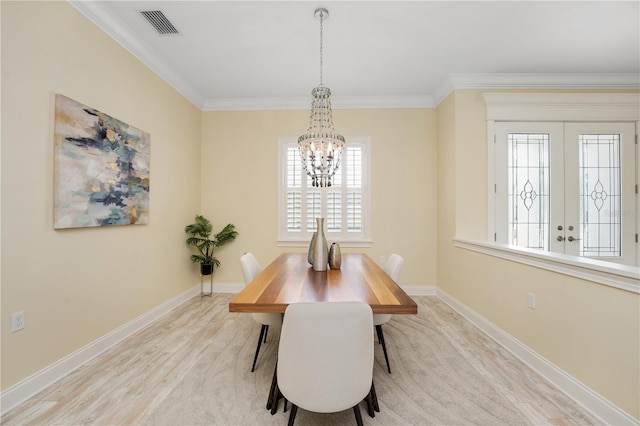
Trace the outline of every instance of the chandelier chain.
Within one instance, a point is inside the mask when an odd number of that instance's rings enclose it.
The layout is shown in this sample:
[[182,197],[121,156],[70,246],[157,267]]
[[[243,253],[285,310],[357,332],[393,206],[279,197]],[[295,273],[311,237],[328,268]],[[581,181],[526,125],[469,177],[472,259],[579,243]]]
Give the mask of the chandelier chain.
[[323,84],[323,23],[324,13],[320,11],[320,86],[324,85]]

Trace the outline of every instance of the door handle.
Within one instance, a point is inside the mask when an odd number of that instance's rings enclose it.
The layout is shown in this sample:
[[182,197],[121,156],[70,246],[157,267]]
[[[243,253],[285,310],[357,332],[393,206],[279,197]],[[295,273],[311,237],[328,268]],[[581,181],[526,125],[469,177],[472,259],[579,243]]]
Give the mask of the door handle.
[[561,242],[565,240],[566,239],[562,236],[558,236],[557,238],[558,239],[556,240]]
[[570,236],[566,239],[570,242],[577,241],[581,239],[579,238],[575,238],[571,236]]

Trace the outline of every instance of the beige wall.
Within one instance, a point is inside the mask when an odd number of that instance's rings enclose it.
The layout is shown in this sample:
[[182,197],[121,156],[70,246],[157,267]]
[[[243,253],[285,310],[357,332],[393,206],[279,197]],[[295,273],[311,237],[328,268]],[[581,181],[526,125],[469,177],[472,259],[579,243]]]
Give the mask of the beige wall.
[[[219,228],[232,221],[241,232],[237,242],[218,250],[223,267],[214,275],[217,283],[240,283],[239,255],[253,250],[264,265],[289,247],[277,247],[277,142],[279,136],[297,136],[307,128],[308,111],[201,112],[65,2],[1,2],[2,35],[2,267],[1,276],[2,342],[2,390],[198,283],[197,268],[189,263],[182,229],[201,211]],[[375,260],[396,251],[407,258],[401,281],[402,285],[437,285],[635,417],[640,419],[640,340],[638,295],[456,248],[451,243],[454,236],[484,240],[487,228],[486,142],[485,113],[480,91],[460,90],[450,95],[435,109],[334,110],[336,128],[346,136],[370,136],[372,141],[373,181],[373,246],[365,251]],[[53,231],[53,113],[55,92],[64,94],[151,133],[151,212],[150,225]],[[9,314],[21,310],[25,310],[27,329],[11,334]],[[527,292],[537,293],[537,310],[526,308]]]
[[[437,283],[440,288],[484,317],[574,377],[636,418],[640,417],[640,295],[454,247],[451,242],[453,236],[484,240],[487,232],[486,134],[485,111],[481,90],[458,90],[438,106],[438,140],[439,198],[438,214],[439,234]],[[536,310],[527,308],[527,295],[530,291],[536,295]],[[455,210],[455,225],[447,216]],[[455,198],[445,195],[455,189]]]
[[[192,287],[197,281],[197,273],[187,261],[183,229],[200,207],[200,128],[201,112],[66,2],[2,2],[2,240],[1,302],[2,322],[2,390],[38,371],[176,295]],[[151,168],[150,221],[148,225],[60,230],[53,230],[53,151],[54,97],[58,92],[151,133]],[[15,333],[10,332],[10,313],[25,310],[26,329]]]
[[[334,121],[337,130],[345,136],[370,136],[372,145],[372,177],[373,247],[365,249],[342,249],[347,252],[353,250],[366,252],[375,260],[395,252],[405,257],[405,266],[400,280],[403,285],[435,285],[436,255],[436,180],[435,109],[384,109],[334,110]],[[238,257],[246,251],[252,251],[264,266],[282,252],[295,249],[277,246],[278,176],[278,137],[296,137],[308,128],[308,111],[300,111],[205,112],[203,116],[202,169],[202,209],[219,228],[232,221],[241,234],[234,244],[220,248],[220,259],[224,265],[215,275],[215,281],[236,283],[243,282]]]

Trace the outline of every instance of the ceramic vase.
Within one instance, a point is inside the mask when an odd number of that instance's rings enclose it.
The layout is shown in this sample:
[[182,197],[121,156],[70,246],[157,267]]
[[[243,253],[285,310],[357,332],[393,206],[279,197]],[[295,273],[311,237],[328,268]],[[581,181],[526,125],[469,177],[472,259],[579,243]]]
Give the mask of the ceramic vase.
[[313,265],[314,247],[315,242],[317,234],[318,233],[314,232],[311,239],[308,251],[308,263],[312,265]]
[[326,271],[328,262],[328,247],[326,238],[324,232],[324,218],[316,218],[317,224],[317,228],[315,240],[313,244],[313,260],[312,264],[313,270],[318,271]]
[[341,252],[340,247],[338,243],[332,243],[329,250],[328,259],[330,269],[340,269],[341,265]]

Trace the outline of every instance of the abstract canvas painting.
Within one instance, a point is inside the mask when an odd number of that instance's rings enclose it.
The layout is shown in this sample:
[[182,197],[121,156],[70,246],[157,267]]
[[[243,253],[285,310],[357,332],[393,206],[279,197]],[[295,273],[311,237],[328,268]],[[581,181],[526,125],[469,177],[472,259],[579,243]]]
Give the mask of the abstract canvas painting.
[[140,224],[149,223],[149,209],[150,135],[117,119],[57,93],[55,105],[55,212],[54,225],[55,229]]

